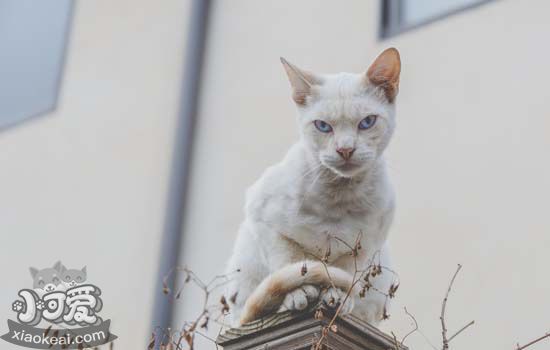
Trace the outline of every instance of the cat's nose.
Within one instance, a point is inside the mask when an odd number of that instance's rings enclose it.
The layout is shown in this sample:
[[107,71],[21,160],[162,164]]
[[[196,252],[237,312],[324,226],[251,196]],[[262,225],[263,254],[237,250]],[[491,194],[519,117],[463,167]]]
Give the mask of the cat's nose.
[[345,160],[349,160],[352,156],[355,150],[355,148],[339,148],[335,151]]

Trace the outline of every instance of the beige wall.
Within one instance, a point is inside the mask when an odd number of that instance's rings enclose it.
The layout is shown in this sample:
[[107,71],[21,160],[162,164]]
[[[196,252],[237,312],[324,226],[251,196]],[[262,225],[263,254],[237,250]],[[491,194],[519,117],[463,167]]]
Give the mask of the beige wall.
[[[387,40],[377,41],[378,1],[275,1],[235,0],[215,2],[208,47],[205,80],[197,137],[182,260],[206,278],[222,271],[242,215],[244,190],[259,176],[265,167],[279,160],[296,137],[293,105],[288,96],[288,84],[278,61],[280,55],[305,68],[325,72],[364,70],[379,51],[393,44],[400,49],[403,61],[402,87],[398,105],[399,127],[387,156],[398,196],[398,211],[391,235],[395,264],[403,282],[389,322],[382,328],[402,333],[410,326],[401,306],[405,306],[416,315],[424,334],[436,345],[440,341],[439,316],[440,303],[457,262],[464,265],[447,308],[451,332],[474,318],[477,324],[453,342],[457,349],[508,349],[548,331],[550,283],[547,268],[550,263],[547,212],[550,193],[550,166],[546,152],[550,144],[550,117],[547,105],[550,95],[546,85],[550,74],[547,15],[550,5],[542,0],[526,2],[507,0],[496,1]],[[190,297],[183,301],[176,321],[188,319],[196,311],[197,299]],[[416,350],[430,347],[420,334],[411,336],[409,344]]]
[[[114,349],[144,349],[149,336],[153,286],[157,269],[159,241],[165,210],[166,186],[181,79],[183,48],[186,39],[187,1],[169,0],[158,6],[157,2],[129,0],[78,1],[76,6],[59,104],[55,112],[0,132],[0,226],[2,230],[0,237],[0,300],[3,331],[6,317],[14,318],[10,306],[20,288],[29,287],[31,281],[28,266],[45,267],[60,259],[71,268],[87,265],[89,281],[98,285],[103,291],[104,308],[101,315],[112,320],[112,331],[119,336]],[[16,349],[2,340],[0,349]]]

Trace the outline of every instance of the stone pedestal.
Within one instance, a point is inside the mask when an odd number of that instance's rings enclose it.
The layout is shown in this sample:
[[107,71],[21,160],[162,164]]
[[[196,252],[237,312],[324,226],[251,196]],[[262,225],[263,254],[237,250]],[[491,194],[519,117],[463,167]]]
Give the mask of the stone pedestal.
[[[324,308],[316,308],[302,313],[290,312],[279,313],[265,319],[256,321],[239,328],[230,329],[218,337],[218,344],[226,350],[311,350],[314,345],[318,343],[323,331],[332,319],[332,312]],[[323,339],[321,350],[409,350],[403,346],[397,348],[394,339],[376,328],[355,317],[351,316],[338,317],[334,323],[335,327],[328,331]]]

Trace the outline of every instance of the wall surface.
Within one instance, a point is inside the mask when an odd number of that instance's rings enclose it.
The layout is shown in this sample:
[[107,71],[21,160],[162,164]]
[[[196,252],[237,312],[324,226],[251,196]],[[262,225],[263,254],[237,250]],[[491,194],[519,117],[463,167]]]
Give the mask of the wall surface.
[[[404,334],[411,324],[401,308],[406,305],[419,321],[422,330],[409,338],[412,349],[425,349],[440,342],[439,310],[445,290],[458,262],[464,265],[447,306],[450,333],[474,318],[477,324],[452,342],[456,349],[510,349],[548,331],[550,282],[547,269],[550,263],[547,214],[550,191],[550,167],[547,154],[550,144],[550,118],[547,105],[550,51],[547,42],[550,26],[547,17],[550,5],[543,0],[524,2],[508,0],[494,1],[384,41],[377,40],[379,14],[378,1],[272,1],[237,0],[215,2],[209,38],[205,78],[194,159],[191,190],[184,232],[182,261],[206,279],[222,272],[242,216],[244,192],[268,165],[278,161],[296,138],[294,108],[289,97],[288,83],[277,58],[282,55],[299,66],[316,71],[363,71],[381,50],[391,45],[400,48],[403,62],[401,90],[398,102],[398,129],[387,155],[398,198],[398,208],[391,236],[395,267],[403,281],[390,319],[382,328]],[[199,293],[191,293],[182,300],[175,324],[191,318],[198,308]],[[530,349],[544,349],[542,343]]]
[[[80,268],[87,265],[88,280],[102,288],[104,307],[101,315],[112,320],[111,330],[119,336],[114,349],[145,349],[149,337],[153,287],[157,270],[159,242],[165,212],[166,186],[177,112],[187,26],[188,1],[164,0],[162,6],[150,1],[123,0],[117,1],[95,0],[76,2],[60,97],[57,108],[54,112],[0,132],[0,225],[3,231],[0,237],[0,315],[3,321],[14,316],[10,308],[18,290],[33,285],[28,266],[42,268],[50,266],[59,258],[68,267]],[[14,349],[19,348],[2,341],[0,349]]]

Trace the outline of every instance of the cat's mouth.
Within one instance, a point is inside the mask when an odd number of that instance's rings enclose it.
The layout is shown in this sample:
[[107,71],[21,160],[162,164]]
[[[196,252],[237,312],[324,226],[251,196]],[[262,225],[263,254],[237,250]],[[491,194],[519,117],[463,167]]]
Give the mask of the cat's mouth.
[[348,161],[343,162],[336,164],[332,164],[324,162],[322,163],[337,175],[348,178],[352,177],[361,171],[363,167],[363,165],[359,163]]
[[53,284],[49,284],[45,286],[44,289],[46,292],[50,292],[55,290],[56,288]]
[[351,171],[356,170],[361,167],[360,165],[355,163],[350,162],[346,162],[336,168],[340,169],[338,170],[345,171]]

